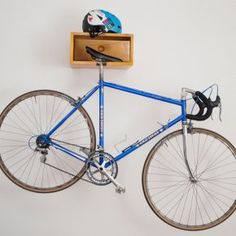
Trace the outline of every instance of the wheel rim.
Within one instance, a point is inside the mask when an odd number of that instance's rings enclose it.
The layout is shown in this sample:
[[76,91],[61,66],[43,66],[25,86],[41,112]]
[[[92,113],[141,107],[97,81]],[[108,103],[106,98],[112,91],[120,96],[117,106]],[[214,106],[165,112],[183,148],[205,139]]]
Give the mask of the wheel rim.
[[[0,161],[0,165],[5,174],[16,184],[26,189],[37,192],[52,192],[61,190],[75,183],[85,173],[85,167],[83,163],[52,147],[44,147],[44,150],[49,153],[45,156],[47,165],[42,161],[42,152],[34,152],[37,147],[37,138],[48,132],[60,119],[72,109],[72,105],[75,101],[70,97],[64,94],[58,92],[47,90],[29,92],[21,96],[8,105],[1,115],[0,120],[0,141],[1,139],[0,150],[1,156]],[[51,137],[57,143],[66,147],[73,151],[78,152],[78,145],[92,151],[95,147],[95,135],[93,126],[91,120],[85,110],[81,108],[74,113],[71,118],[62,125]]]
[[236,207],[235,197],[236,191],[236,151],[232,144],[231,144],[221,136],[213,132],[202,129],[193,129],[191,134],[188,134],[188,160],[194,176],[197,180],[194,184],[189,178],[188,172],[185,166],[183,156],[183,151],[181,147],[182,137],[182,131],[177,131],[170,134],[157,143],[149,154],[144,166],[143,173],[143,188],[146,199],[148,203],[156,215],[169,224],[180,229],[189,230],[201,230],[210,228],[220,223],[229,217],[234,211]]

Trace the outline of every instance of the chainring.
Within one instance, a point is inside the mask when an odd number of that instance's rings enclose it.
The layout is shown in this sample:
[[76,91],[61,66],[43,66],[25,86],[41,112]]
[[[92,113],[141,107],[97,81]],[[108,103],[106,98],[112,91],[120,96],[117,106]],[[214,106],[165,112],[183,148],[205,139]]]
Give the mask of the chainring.
[[[111,181],[103,171],[104,168],[113,178],[116,178],[118,173],[118,167],[117,163],[114,159],[113,156],[105,152],[101,151],[97,151],[93,153],[89,156],[89,157],[86,164],[87,171],[86,172],[88,179],[93,183],[97,185],[106,185],[110,183],[111,183]],[[105,168],[105,164],[108,163],[109,161],[109,166]]]

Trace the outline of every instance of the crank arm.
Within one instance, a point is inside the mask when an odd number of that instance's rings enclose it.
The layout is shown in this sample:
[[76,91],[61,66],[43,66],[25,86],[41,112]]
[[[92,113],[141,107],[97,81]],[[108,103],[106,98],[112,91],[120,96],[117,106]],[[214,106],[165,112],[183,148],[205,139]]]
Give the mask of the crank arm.
[[117,193],[125,193],[125,187],[122,185],[111,176],[103,166],[104,165],[99,165],[98,163],[94,163],[100,172],[106,176],[114,185],[117,188],[115,189]]
[[105,176],[106,174],[106,177],[110,179],[111,182],[115,185],[116,189],[115,189],[117,193],[125,193],[125,187],[122,185],[117,181],[104,169],[101,171]]

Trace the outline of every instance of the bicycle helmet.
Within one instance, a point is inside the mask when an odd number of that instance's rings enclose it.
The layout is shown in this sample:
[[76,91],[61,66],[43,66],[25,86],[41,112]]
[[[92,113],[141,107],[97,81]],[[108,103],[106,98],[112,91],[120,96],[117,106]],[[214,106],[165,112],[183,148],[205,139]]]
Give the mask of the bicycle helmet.
[[86,15],[83,20],[82,29],[83,27],[83,32],[89,32],[89,33],[91,37],[95,37],[103,33],[107,32],[116,33],[120,33],[122,32],[122,28],[120,20],[114,15],[109,12],[102,10],[90,10]]

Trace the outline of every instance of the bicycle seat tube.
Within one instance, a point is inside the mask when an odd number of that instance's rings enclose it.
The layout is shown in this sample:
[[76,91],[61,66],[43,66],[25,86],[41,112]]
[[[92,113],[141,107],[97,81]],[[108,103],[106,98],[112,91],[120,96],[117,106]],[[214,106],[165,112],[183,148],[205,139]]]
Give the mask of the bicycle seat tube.
[[97,61],[97,66],[99,66],[99,148],[100,150],[104,150],[104,82],[104,66],[107,64],[101,61]]

